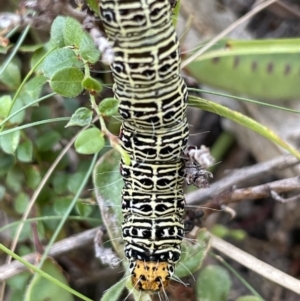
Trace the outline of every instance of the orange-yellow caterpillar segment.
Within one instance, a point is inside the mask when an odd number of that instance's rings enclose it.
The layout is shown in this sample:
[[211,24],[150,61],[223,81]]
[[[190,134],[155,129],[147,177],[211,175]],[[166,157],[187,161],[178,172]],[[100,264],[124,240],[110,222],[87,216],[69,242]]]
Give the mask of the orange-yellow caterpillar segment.
[[147,291],[150,293],[159,292],[157,291],[165,290],[169,284],[170,274],[168,268],[169,264],[166,262],[145,262],[137,259],[136,265],[132,273],[132,277],[131,278],[133,286],[138,290]]

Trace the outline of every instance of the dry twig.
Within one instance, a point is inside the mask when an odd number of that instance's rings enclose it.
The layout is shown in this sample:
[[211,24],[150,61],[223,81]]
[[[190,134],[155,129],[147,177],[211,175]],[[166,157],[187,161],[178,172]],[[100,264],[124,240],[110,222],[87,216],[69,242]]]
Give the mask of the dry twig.
[[262,276],[296,293],[300,294],[300,281],[281,271],[259,260],[253,256],[241,250],[221,239],[214,236],[212,236],[211,243],[212,247],[222,253],[239,263],[248,268],[252,270]]
[[211,185],[210,188],[203,189],[190,193],[186,196],[186,200],[188,204],[203,204],[209,200],[214,198],[218,195],[222,194],[225,190],[230,190],[236,185],[240,185],[248,181],[253,178],[270,173],[275,171],[273,170],[279,170],[296,165],[300,161],[292,155],[284,155],[266,162],[257,164],[252,166],[233,171],[227,176],[221,180]]
[[[300,176],[296,177],[290,178],[276,181],[252,187],[241,189],[234,189],[233,191],[224,193],[220,197],[222,198],[221,201],[222,204],[227,204],[247,199],[256,200],[254,199],[259,199],[271,196],[277,196],[281,193],[294,192],[300,191]],[[283,202],[285,201],[276,197],[276,200]]]

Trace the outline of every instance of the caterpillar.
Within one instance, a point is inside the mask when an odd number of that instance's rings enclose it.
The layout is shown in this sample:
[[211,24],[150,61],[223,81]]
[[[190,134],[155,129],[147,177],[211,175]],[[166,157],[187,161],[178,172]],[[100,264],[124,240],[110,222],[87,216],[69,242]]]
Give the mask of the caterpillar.
[[[183,218],[185,203],[183,189],[184,178],[189,178],[189,185],[207,176],[196,169],[197,165],[187,151],[189,128],[186,115],[188,93],[186,85],[180,73],[180,63],[179,42],[172,22],[171,13],[176,1],[172,0],[101,0],[99,7],[105,32],[112,45],[114,57],[111,67],[115,83],[113,89],[115,97],[119,100],[119,113],[123,120],[120,132],[121,147],[130,155],[131,162],[128,166],[121,159],[120,172],[124,181],[122,192],[122,209],[124,220],[122,224],[122,233],[125,243],[124,252],[127,259],[133,287],[139,291],[158,292],[166,288],[174,273],[176,263],[180,260],[181,245],[184,234]],[[184,167],[187,160],[193,164],[188,167]]]

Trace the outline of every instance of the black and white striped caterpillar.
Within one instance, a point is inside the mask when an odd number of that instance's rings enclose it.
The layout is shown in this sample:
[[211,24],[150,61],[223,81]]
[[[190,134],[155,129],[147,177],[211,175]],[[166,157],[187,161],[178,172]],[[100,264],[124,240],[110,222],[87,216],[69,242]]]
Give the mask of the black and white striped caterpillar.
[[[156,292],[166,288],[174,272],[175,264],[179,261],[181,253],[181,244],[184,234],[183,216],[185,203],[182,185],[185,177],[192,183],[202,177],[195,168],[193,159],[188,155],[187,148],[189,129],[186,116],[187,100],[187,87],[180,73],[180,59],[178,39],[172,22],[171,13],[176,1],[172,0],[100,0],[100,12],[105,31],[114,51],[114,60],[111,66],[115,83],[113,90],[116,98],[120,101],[119,112],[123,120],[120,136],[123,149],[129,154],[131,162],[128,167],[122,160],[120,169],[124,182],[122,193],[122,208],[124,219],[122,226],[123,238],[125,242],[125,255],[129,262],[132,284],[138,290]],[[193,164],[186,169],[184,155]]]

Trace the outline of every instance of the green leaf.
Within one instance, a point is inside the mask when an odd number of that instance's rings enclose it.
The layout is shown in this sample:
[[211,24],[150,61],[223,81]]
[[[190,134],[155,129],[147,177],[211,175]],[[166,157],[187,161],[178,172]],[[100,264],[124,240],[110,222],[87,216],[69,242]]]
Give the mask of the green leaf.
[[123,217],[121,207],[121,190],[124,185],[119,171],[120,159],[120,154],[116,150],[112,149],[104,154],[97,163],[93,173],[93,183],[95,190],[97,200],[103,220],[109,235],[111,242],[120,258],[124,258],[124,255],[122,242],[119,238],[121,237],[121,228]]
[[105,140],[104,139],[103,134],[99,129],[95,128],[90,128],[80,133],[75,142],[75,148],[78,153],[85,154],[94,154],[98,152],[103,148],[105,144]]
[[99,81],[89,76],[87,77],[85,77],[82,82],[82,87],[87,90],[88,90],[89,93],[94,94],[100,92],[102,90],[102,86]]
[[215,87],[227,90],[234,94],[245,95],[252,97],[261,99],[278,100],[299,99],[300,95],[300,88],[298,78],[300,51],[300,39],[279,39],[273,40],[269,39],[267,40],[223,40],[218,42],[216,46],[194,60],[188,67],[192,75],[200,82]]
[[244,296],[239,298],[235,301],[264,301],[264,300],[256,296]]
[[[30,223],[25,223],[23,226],[20,236],[18,240],[19,244],[20,243],[25,240],[32,239],[32,231]],[[18,227],[18,225],[14,225],[16,226],[13,226],[9,229],[11,238],[12,237],[15,237]],[[24,290],[23,293],[24,295]]]
[[[66,290],[49,280],[44,278],[39,274],[35,274],[32,280],[29,284],[26,291],[24,301],[55,301],[59,300],[68,301],[74,301],[74,297],[70,292]],[[41,270],[42,270],[56,279],[61,283],[68,284],[63,272],[62,268],[52,259],[47,258],[44,263]]]
[[31,141],[32,140],[26,140],[18,146],[16,154],[17,155],[17,159],[22,162],[30,162],[32,161],[33,149],[33,145]]
[[57,16],[59,17],[56,17],[52,24],[50,34],[51,34],[51,38],[50,42],[54,45],[58,45],[56,46],[61,47],[65,46],[64,37],[64,29],[66,25],[66,22],[67,18],[62,16]]
[[61,134],[55,131],[51,131],[43,134],[36,138],[36,145],[39,151],[47,151],[52,150],[52,149],[57,142],[61,139]]
[[121,293],[122,293],[125,287],[126,281],[125,283],[124,279],[123,279],[118,282],[105,291],[104,295],[102,296],[101,301],[116,301],[120,300]]
[[103,100],[102,100],[99,105],[99,109],[101,114],[105,116],[110,116],[114,115],[118,112],[118,108],[119,102],[117,99],[113,98],[107,98]]
[[57,71],[53,76],[50,81],[50,85],[55,92],[63,96],[71,98],[76,96],[81,93],[83,89],[81,85],[81,83],[84,77],[84,75],[82,71],[76,68],[72,67],[68,68],[64,68]]
[[175,271],[175,274],[180,278],[182,278],[193,273],[199,269],[202,265],[203,260],[205,257],[210,245],[210,236],[208,231],[204,228],[199,231],[197,237],[196,242],[192,242],[188,240],[184,240],[182,244],[182,255],[180,260],[181,264],[177,264]]
[[42,75],[38,75],[31,79],[25,84],[23,88],[20,96],[22,99],[24,104],[28,104],[37,99],[38,99],[42,91],[42,89],[44,85],[47,81],[47,79],[46,77]]
[[77,202],[76,206],[76,210],[79,214],[80,216],[87,217],[92,213],[93,209],[91,205],[84,203],[83,203],[79,201],[80,202]]
[[20,192],[22,189],[22,184],[24,181],[24,175],[18,168],[14,167],[9,170],[6,177],[6,183],[9,188],[16,192]]
[[9,111],[12,103],[12,100],[10,95],[2,95],[4,96],[0,97],[0,118],[1,118],[5,119],[3,118],[7,117]]
[[29,247],[26,245],[20,245],[18,248],[18,253],[20,256],[24,256],[33,252],[35,251],[33,249],[35,248]]
[[64,215],[67,210],[68,210],[72,202],[72,198],[70,197],[60,197],[55,200],[54,205],[53,207],[55,212],[59,215]]
[[218,237],[223,238],[227,236],[228,235],[229,235],[230,230],[226,227],[220,224],[216,224],[216,226],[215,224],[211,230],[211,233],[217,236]]
[[52,181],[53,187],[56,193],[58,194],[62,194],[66,192],[68,188],[67,187],[68,180],[69,176],[67,174],[60,172],[56,172],[53,176]]
[[24,290],[22,291],[16,290],[12,290],[9,298],[10,301],[18,301],[23,300],[24,294]]
[[68,177],[68,182],[67,187],[70,192],[74,194],[78,191],[78,188],[82,182],[86,174],[86,171],[77,171],[77,172],[72,175],[73,176]]
[[76,126],[82,126],[82,127],[90,124],[92,120],[93,113],[90,109],[82,107],[76,110],[71,117],[71,119],[65,127]]
[[35,52],[35,51],[44,47],[44,44],[42,43],[38,44],[26,45],[21,45],[19,49],[21,52],[30,53]]
[[244,240],[247,236],[247,232],[243,231],[245,230],[238,229],[236,230],[230,230],[230,233],[229,234],[233,239],[238,240]]
[[[12,124],[18,124],[23,122],[25,118],[25,110],[22,111],[14,116],[15,117],[10,118],[9,122]],[[22,98],[17,98],[17,99],[14,104],[11,111],[11,114],[17,111],[23,107],[23,103]]]
[[4,197],[6,192],[6,188],[4,186],[0,185],[0,201],[3,200]]
[[80,42],[79,49],[79,53],[82,58],[92,64],[94,64],[99,60],[100,54],[99,50],[97,48],[96,50],[95,44],[91,37],[86,33],[84,33],[84,35],[81,40]]
[[15,200],[14,204],[14,208],[17,213],[22,214],[24,213],[29,203],[30,199],[28,195],[23,192],[19,193]]
[[12,166],[13,166],[14,162],[14,157],[12,155],[8,155],[2,154],[0,157],[0,176],[6,175]]
[[177,1],[177,3],[173,11],[172,16],[173,24],[176,29],[177,22],[179,18],[180,8],[181,4],[180,2],[182,1],[178,0]]
[[41,174],[38,166],[30,165],[32,166],[28,166],[25,170],[26,180],[26,184],[29,188],[33,189],[33,190],[37,188],[41,181]]
[[9,50],[13,47],[13,45],[11,42],[10,44],[4,47],[1,45],[0,46],[0,54],[7,54]]
[[231,281],[229,273],[223,268],[218,266],[210,265],[201,271],[197,280],[196,287],[197,300],[214,301],[226,301],[231,287]]
[[[8,65],[1,75],[1,82],[5,84],[10,90],[16,90],[19,86],[21,82],[21,79],[20,64],[14,60],[8,64]],[[0,68],[1,70],[1,66]]]
[[24,290],[26,287],[28,283],[28,279],[29,279],[31,275],[29,271],[28,273],[27,271],[19,274],[8,279],[7,282],[8,286],[13,290],[22,291],[23,295],[24,294]]
[[81,68],[82,66],[82,62],[78,60],[77,56],[76,56],[74,51],[68,48],[62,48],[64,49],[59,49],[55,50],[48,55],[45,59],[42,66],[43,71],[45,75],[49,78],[50,78],[59,70],[64,68],[71,67]]
[[15,131],[11,133],[9,133],[1,137],[0,141],[1,147],[4,152],[8,154],[14,154],[19,144],[20,138],[20,131]]
[[272,131],[266,127],[252,119],[236,111],[231,110],[228,108],[214,102],[210,101],[197,97],[193,96],[189,96],[189,105],[193,107],[199,108],[219,115],[227,118],[248,128],[256,132],[277,144],[285,149],[295,156],[300,159],[300,153],[293,147],[284,141]]
[[51,110],[49,110],[49,107],[45,105],[40,105],[40,106],[34,109],[31,116],[31,121],[34,122],[40,121],[42,120],[46,120],[51,118]]
[[100,17],[99,6],[99,1],[97,0],[87,0],[87,2],[86,0],[87,4],[92,11],[99,17]]
[[79,48],[81,41],[84,37],[84,33],[85,34],[82,28],[80,23],[74,19],[70,17],[67,17],[65,24],[64,30],[63,31],[64,41],[65,45],[76,46],[74,47]]
[[[34,53],[31,58],[30,65],[31,68],[33,68],[45,55],[48,51],[48,45],[45,45],[44,47],[37,49]],[[42,64],[40,64],[35,71],[36,74],[42,74]]]

